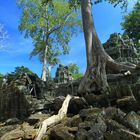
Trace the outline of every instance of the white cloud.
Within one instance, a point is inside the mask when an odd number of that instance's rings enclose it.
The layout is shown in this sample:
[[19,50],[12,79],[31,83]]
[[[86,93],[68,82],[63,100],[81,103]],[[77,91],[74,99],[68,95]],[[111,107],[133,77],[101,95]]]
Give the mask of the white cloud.
[[[17,54],[15,55],[25,54],[29,54],[31,51],[33,47],[31,39],[25,39],[21,37],[13,40],[10,39],[9,42],[5,43],[5,45],[0,48],[0,52],[4,52],[10,54],[15,54],[13,55]],[[13,41],[16,40],[18,41]]]

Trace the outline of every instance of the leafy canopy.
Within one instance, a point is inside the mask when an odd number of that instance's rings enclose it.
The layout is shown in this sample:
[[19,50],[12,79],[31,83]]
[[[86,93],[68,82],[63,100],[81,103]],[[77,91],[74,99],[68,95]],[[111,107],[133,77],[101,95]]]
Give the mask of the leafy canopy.
[[137,41],[140,40],[140,2],[137,2],[135,6],[134,7],[134,8],[131,12],[124,16],[123,21],[121,24],[124,30],[124,33],[128,34],[134,41],[135,43],[139,42]]
[[20,21],[19,30],[23,33],[25,33],[25,37],[31,37],[33,40],[34,48],[31,54],[31,57],[35,55],[39,55],[40,61],[42,62],[46,45],[47,42],[48,47],[49,45],[47,56],[47,60],[49,64],[54,64],[58,63],[58,56],[62,54],[66,54],[68,53],[70,48],[68,44],[72,36],[77,33],[81,26],[81,21],[79,17],[79,12],[73,10],[69,8],[69,4],[68,1],[64,0],[55,0],[51,1],[37,0],[18,0],[18,2],[17,3],[22,11],[22,13]]

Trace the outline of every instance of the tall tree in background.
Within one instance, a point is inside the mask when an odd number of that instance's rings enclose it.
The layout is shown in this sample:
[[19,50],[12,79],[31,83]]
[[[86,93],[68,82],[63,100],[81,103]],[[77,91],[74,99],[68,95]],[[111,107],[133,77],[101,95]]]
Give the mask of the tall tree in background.
[[[47,68],[44,66],[46,68],[45,73],[46,76],[44,76],[48,78],[49,81],[51,78],[51,70],[54,65],[58,64],[58,62],[60,62],[59,58],[58,58],[62,53],[59,48],[60,47],[52,46],[51,47],[51,43],[49,47],[48,45],[48,49],[46,53],[46,61],[48,66],[47,67]],[[32,51],[30,55],[30,59],[31,58],[34,56],[38,55],[40,62],[43,63],[44,59],[44,55],[45,49],[44,51],[45,47],[41,47],[44,45],[42,43],[36,42],[34,45],[34,49]]]
[[[121,72],[121,70],[132,70],[136,68],[120,64],[116,62],[106,53],[98,36],[95,28],[93,18],[92,11],[92,0],[81,0],[79,4],[80,4],[81,8],[82,16],[83,27],[85,39],[86,46],[87,66],[86,72],[80,84],[79,89],[79,93],[83,94],[87,93],[91,92],[90,93],[94,91],[95,90],[91,87],[94,87],[95,84],[99,90],[106,92],[104,93],[108,93],[108,86],[106,72],[106,66],[111,69],[115,72]],[[116,6],[117,6],[119,3],[122,8],[127,6],[128,2],[127,0],[94,0],[93,2],[98,3],[105,1],[106,1]],[[70,0],[70,5],[76,7],[78,0]]]
[[41,0],[18,0],[17,4],[18,4],[22,11],[22,13],[20,21],[19,29],[21,32],[25,32],[25,37],[31,37],[33,41],[35,47],[32,53],[31,52],[31,56],[35,55],[39,55],[39,57],[43,65],[42,70],[42,74],[41,79],[46,82],[46,67],[47,63],[52,65],[57,63],[58,59],[57,59],[60,54],[66,54],[69,52],[69,48],[68,44],[72,36],[77,33],[78,29],[77,27],[81,26],[80,25],[80,21],[78,16],[78,12],[75,11],[69,8],[69,5],[67,1],[62,0],[58,0],[48,1],[45,3]]
[[137,2],[134,7],[132,11],[125,16],[124,16],[122,24],[121,24],[124,30],[124,33],[128,34],[130,38],[132,38],[134,42],[138,45],[138,43],[140,44],[139,40],[140,42],[140,2]]

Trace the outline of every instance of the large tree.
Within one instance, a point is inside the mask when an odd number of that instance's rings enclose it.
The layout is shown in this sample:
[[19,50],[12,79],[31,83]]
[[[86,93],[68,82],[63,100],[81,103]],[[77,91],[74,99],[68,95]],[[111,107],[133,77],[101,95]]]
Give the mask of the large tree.
[[[51,71],[52,67],[60,62],[59,57],[59,55],[62,55],[62,53],[59,48],[59,47],[49,45],[46,53],[46,59],[44,57],[45,47],[41,47],[45,45],[41,44],[43,43],[37,42],[34,44],[34,49],[32,51],[30,55],[30,59],[31,58],[34,56],[38,56],[41,63],[42,63],[46,60],[47,64],[47,69],[45,65],[44,66],[46,70],[45,71],[45,76],[46,74],[45,78],[47,77],[48,80],[52,79],[51,78]],[[64,50],[63,49],[63,53],[66,51],[68,52],[68,50]],[[64,49],[67,49],[67,47],[64,47]],[[45,69],[42,69],[42,73],[43,71]]]
[[125,33],[129,35],[129,37],[131,37],[136,44],[137,44],[140,39],[140,2],[137,2],[134,7],[132,11],[131,12],[124,16],[122,24],[121,24],[124,30],[124,34]]
[[[92,88],[96,86],[99,90],[100,90],[106,93],[108,93],[109,85],[108,87],[106,72],[106,66],[111,69],[115,72],[119,72],[123,71],[132,70],[136,68],[134,67],[126,66],[118,63],[113,60],[105,51],[99,38],[96,32],[96,30],[94,24],[92,12],[92,4],[92,0],[81,0],[81,2],[79,3],[81,7],[82,17],[83,27],[85,39],[86,47],[87,63],[87,67],[86,72],[80,84],[79,89],[79,93],[84,94],[93,92],[96,89]],[[127,5],[127,0],[95,0],[93,2],[97,3],[99,2],[106,1],[114,5],[115,6],[119,4],[120,4],[121,7],[126,7]],[[77,1],[79,0],[70,0],[71,4],[75,6],[73,7],[76,7]]]
[[54,64],[54,59],[55,57],[55,62],[58,55],[63,54],[61,53],[65,54],[69,52],[69,46],[68,44],[73,34],[77,33],[77,25],[79,28],[80,24],[80,21],[78,17],[79,13],[69,8],[69,6],[68,1],[60,0],[46,1],[48,2],[44,3],[44,0],[18,0],[18,4],[22,11],[22,13],[20,21],[19,29],[21,32],[25,31],[25,37],[32,37],[35,48],[32,53],[32,55],[39,55],[40,59],[43,64],[42,70],[42,74],[41,79],[46,82],[46,67],[47,63],[52,64],[52,60]]

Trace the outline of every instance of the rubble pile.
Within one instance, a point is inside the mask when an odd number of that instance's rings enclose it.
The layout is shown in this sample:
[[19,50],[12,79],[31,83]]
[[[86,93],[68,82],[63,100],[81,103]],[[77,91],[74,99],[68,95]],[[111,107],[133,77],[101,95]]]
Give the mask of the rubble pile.
[[104,47],[106,51],[115,61],[128,64],[138,64],[140,60],[138,57],[138,53],[136,49],[136,47],[132,39],[129,38],[128,35],[122,35],[119,33],[114,33],[112,34],[111,34],[109,39],[108,39],[106,43],[103,44]]
[[[91,139],[98,140],[121,140],[119,139],[126,140],[139,140],[140,138],[140,115],[138,111],[136,112],[132,111],[128,112],[125,112],[115,107],[110,107],[102,108],[92,107],[88,106],[87,102],[81,100],[84,100],[80,98],[76,98],[79,100],[75,101],[73,100],[69,107],[67,117],[65,117],[58,123],[48,128],[47,132],[45,134],[42,139],[43,140],[77,140],[93,140]],[[38,124],[42,121],[54,114],[53,110],[49,113],[40,113],[42,112],[35,113],[23,120],[19,120],[14,118],[9,119],[3,123],[0,124],[0,134],[1,140],[14,140],[18,139],[25,140],[34,140],[38,131],[40,125]],[[75,112],[75,108],[77,108],[77,111]]]
[[[36,75],[30,75],[26,73],[22,73],[15,75],[11,74],[7,75],[7,76],[2,84],[2,86],[0,90],[0,120],[4,120],[10,118],[17,118],[22,119],[28,116],[30,112],[29,113],[31,106],[31,102],[33,98],[40,99],[42,95],[41,86],[42,86],[41,81]],[[28,100],[29,99],[31,100]]]

